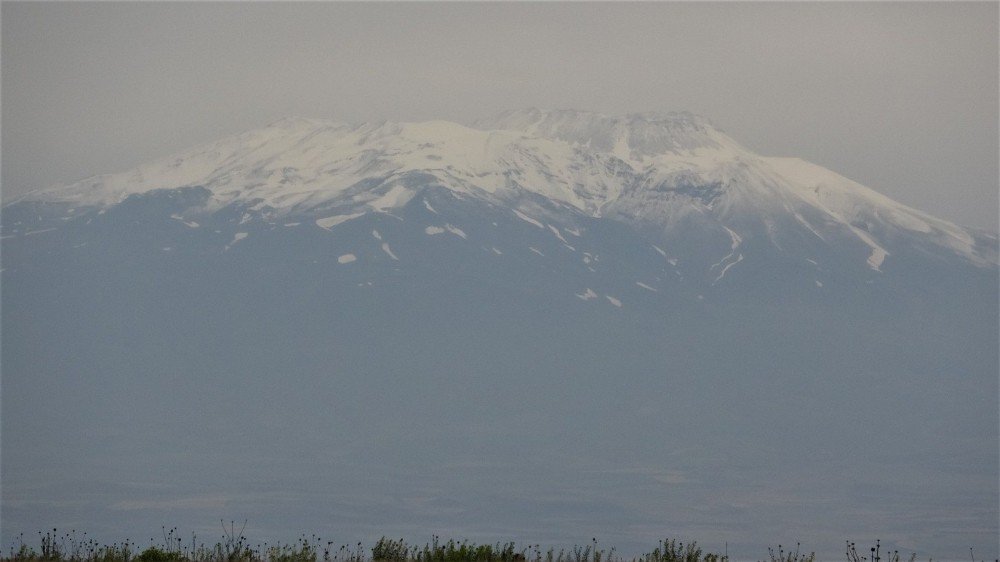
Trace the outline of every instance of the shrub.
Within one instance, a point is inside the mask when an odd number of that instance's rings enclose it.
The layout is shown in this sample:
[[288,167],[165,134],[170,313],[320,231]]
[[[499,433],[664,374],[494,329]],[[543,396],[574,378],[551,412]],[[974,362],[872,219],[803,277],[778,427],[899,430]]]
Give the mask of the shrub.
[[140,553],[135,559],[139,562],[182,562],[184,557],[178,552],[169,552],[153,546],[151,546]]

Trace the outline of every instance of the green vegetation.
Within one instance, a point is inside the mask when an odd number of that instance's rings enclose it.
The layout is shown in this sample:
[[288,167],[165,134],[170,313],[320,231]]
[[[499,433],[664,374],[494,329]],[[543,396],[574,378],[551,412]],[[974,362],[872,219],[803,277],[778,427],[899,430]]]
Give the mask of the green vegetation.
[[[352,546],[343,545],[335,550],[333,541],[324,542],[320,537],[302,535],[295,543],[271,545],[266,543],[251,546],[244,535],[245,524],[240,529],[232,522],[224,528],[223,540],[210,547],[193,537],[184,541],[174,529],[163,528],[163,542],[143,549],[129,541],[109,545],[99,544],[84,533],[79,536],[75,530],[59,535],[56,529],[38,534],[38,550],[26,544],[22,535],[17,544],[10,547],[8,555],[0,557],[0,562],[730,562],[726,555],[704,552],[694,541],[686,544],[672,540],[663,540],[652,551],[629,560],[616,555],[613,548],[606,550],[598,547],[597,540],[593,539],[590,545],[557,550],[551,549],[543,551],[538,544],[519,548],[512,542],[480,545],[466,541],[449,540],[443,543],[437,536],[422,546],[408,544],[402,539],[381,538],[369,551],[359,542]],[[846,562],[901,562],[898,551],[882,553],[880,542],[870,549],[870,558],[859,553],[854,543],[847,542]],[[768,548],[769,562],[815,562],[815,553],[801,554],[799,545],[792,551],[786,551],[780,544],[776,549]],[[909,562],[915,562],[916,554],[909,556]]]
[[[241,529],[230,523],[221,542],[211,547],[199,542],[193,537],[188,541],[181,540],[175,529],[163,529],[163,544],[151,545],[143,550],[130,541],[108,545],[102,545],[74,531],[59,536],[56,529],[39,535],[40,552],[27,545],[22,536],[19,545],[12,547],[2,562],[547,562],[626,562],[611,549],[600,549],[595,538],[590,545],[557,550],[543,551],[539,545],[518,548],[515,543],[477,544],[466,541],[442,541],[436,536],[428,543],[421,546],[408,544],[402,539],[381,538],[368,552],[359,542],[352,547],[344,545],[335,550],[333,541],[323,542],[320,537],[300,537],[294,544],[250,546]],[[665,539],[651,552],[636,558],[630,562],[729,562],[726,556],[705,552],[693,542],[687,544]],[[771,562],[812,562],[804,559]]]

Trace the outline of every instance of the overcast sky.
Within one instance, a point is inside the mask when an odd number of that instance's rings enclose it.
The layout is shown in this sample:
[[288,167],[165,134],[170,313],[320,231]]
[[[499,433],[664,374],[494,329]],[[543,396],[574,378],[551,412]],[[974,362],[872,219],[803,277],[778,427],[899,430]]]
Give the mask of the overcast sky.
[[958,223],[997,230],[998,210],[998,3],[761,3],[525,4],[444,3],[372,4],[316,3],[2,3],[2,186],[4,199],[38,188],[129,168],[150,159],[292,115],[349,121],[446,119],[466,122],[504,109],[528,107],[588,109],[613,114],[652,110],[689,110],[706,116],[742,143],[762,154],[799,156],[832,169],[907,204]]

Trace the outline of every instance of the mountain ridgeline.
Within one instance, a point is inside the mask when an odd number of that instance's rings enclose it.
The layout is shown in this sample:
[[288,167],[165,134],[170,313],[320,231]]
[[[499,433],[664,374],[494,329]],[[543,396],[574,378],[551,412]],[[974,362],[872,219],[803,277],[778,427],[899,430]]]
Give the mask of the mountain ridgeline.
[[263,539],[331,525],[352,537],[441,534],[559,544],[591,532],[627,551],[665,535],[691,535],[757,553],[780,527],[821,555],[839,556],[843,538],[878,528],[882,538],[935,557],[994,548],[998,524],[997,235],[936,219],[807,161],[756,155],[703,118],[686,113],[606,115],[533,109],[503,113],[469,127],[449,122],[348,124],[295,117],[127,170],[29,194],[2,209],[3,538],[85,516],[111,536],[158,527],[163,508],[212,525],[222,512],[252,519]]

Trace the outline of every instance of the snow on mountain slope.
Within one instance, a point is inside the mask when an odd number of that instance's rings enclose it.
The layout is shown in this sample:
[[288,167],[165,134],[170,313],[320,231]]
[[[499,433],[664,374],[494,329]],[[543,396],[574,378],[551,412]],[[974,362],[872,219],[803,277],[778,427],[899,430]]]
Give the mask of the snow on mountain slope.
[[406,173],[423,173],[456,192],[490,194],[519,186],[580,208],[593,208],[611,196],[617,186],[612,171],[600,171],[611,158],[600,154],[586,154],[564,142],[529,137],[512,131],[482,131],[447,122],[365,124],[354,126],[339,123],[300,119],[285,119],[260,130],[252,131],[174,155],[120,174],[97,176],[66,187],[38,191],[27,196],[27,200],[66,201],[84,205],[111,205],[130,195],[161,188],[201,185],[213,192],[213,203],[220,207],[236,201],[258,201],[283,213],[306,210],[330,204],[366,205],[378,211],[403,205],[408,199],[403,185]]
[[733,233],[745,240],[765,239],[780,249],[792,238],[811,237],[823,241],[847,239],[867,250],[866,265],[879,272],[900,241],[956,254],[980,267],[997,264],[995,238],[984,241],[969,231],[900,204],[831,171],[795,158],[767,158],[749,151],[705,119],[686,113],[646,113],[615,117],[583,111],[532,109],[506,112],[468,127],[449,122],[343,124],[329,121],[292,118],[167,157],[124,173],[93,177],[71,185],[32,192],[24,200],[69,202],[75,205],[108,207],[131,195],[158,189],[203,185],[212,195],[202,212],[238,204],[276,218],[305,214],[327,229],[338,223],[338,217],[354,217],[371,211],[388,212],[404,206],[425,186],[443,186],[459,196],[471,196],[523,210],[527,198],[538,196],[591,217],[603,217],[653,228],[674,236],[702,236],[713,232],[724,241]]
[[[633,176],[622,191],[599,207],[603,214],[662,225],[668,229],[690,227],[685,218],[711,219],[717,229],[733,233],[725,224],[754,222],[767,235],[773,235],[774,225],[791,215],[801,227],[820,239],[837,230],[847,232],[871,249],[867,264],[878,271],[889,253],[878,241],[878,231],[887,236],[903,233],[917,234],[925,242],[952,250],[980,267],[996,263],[995,248],[981,248],[967,230],[898,203],[825,168],[794,158],[769,158],[754,154],[703,118],[687,113],[645,113],[616,117],[580,111],[529,109],[505,112],[475,124],[479,127],[520,131],[530,135],[561,140],[576,146],[611,154],[625,162]],[[813,225],[803,215],[815,215],[819,220]]]
[[[797,158],[763,158],[763,162],[775,173],[796,189],[795,193],[810,207],[820,209],[828,213],[832,220],[852,225],[852,230],[863,240],[869,236],[858,230],[857,224],[870,225],[875,222],[891,225],[897,229],[925,235],[940,246],[947,247],[965,256],[978,265],[996,264],[996,256],[982,256],[977,252],[975,239],[968,231],[946,221],[941,220],[896,202],[878,193],[829,170]],[[866,240],[874,248],[873,260],[879,254],[880,248],[874,242]]]

